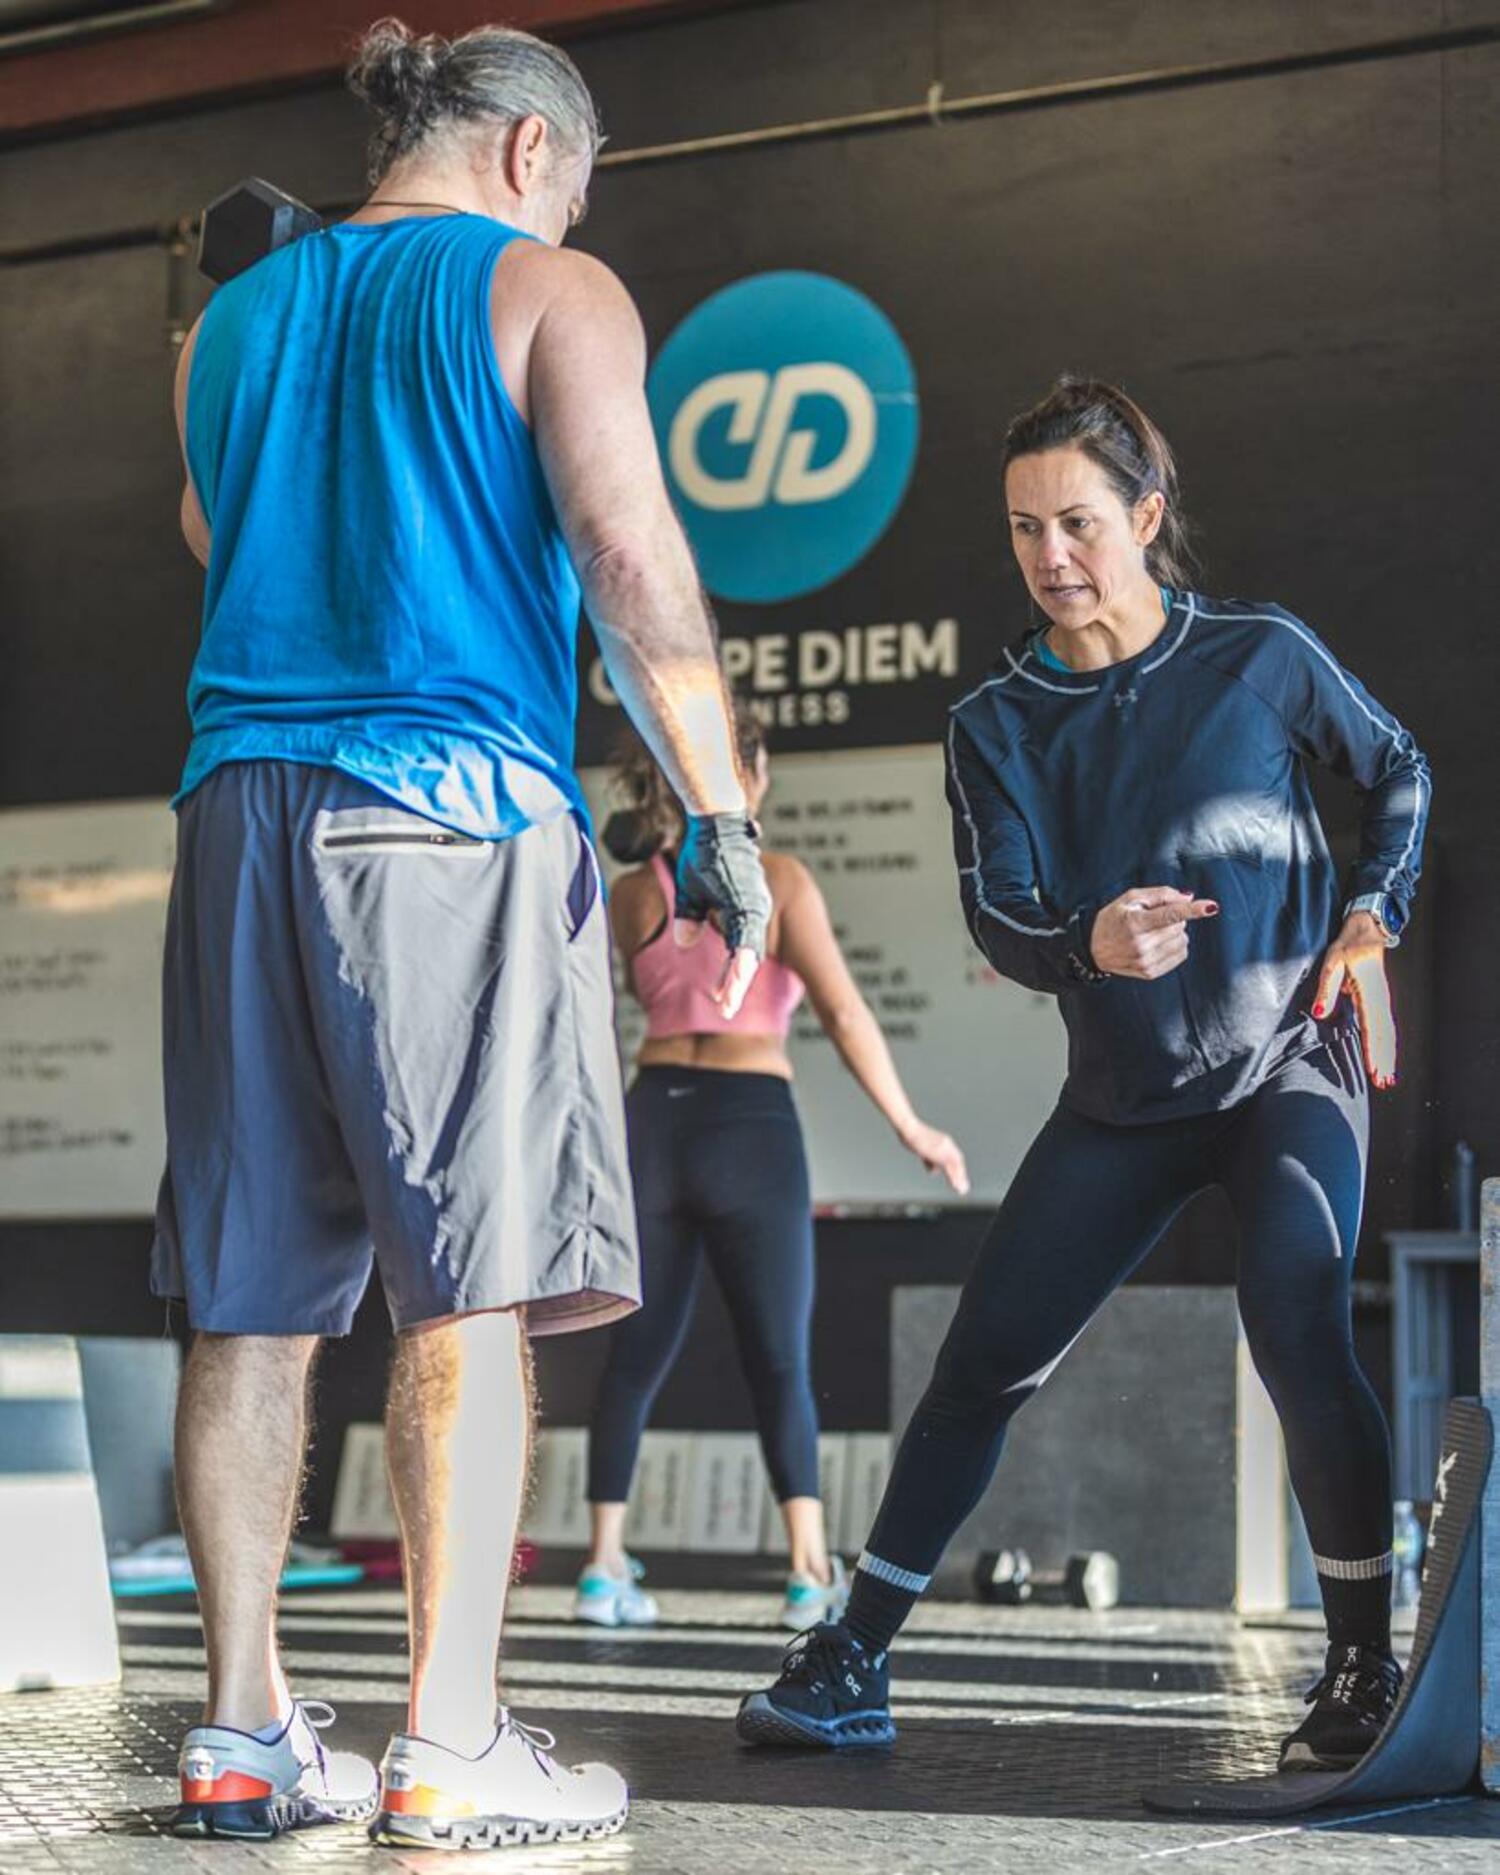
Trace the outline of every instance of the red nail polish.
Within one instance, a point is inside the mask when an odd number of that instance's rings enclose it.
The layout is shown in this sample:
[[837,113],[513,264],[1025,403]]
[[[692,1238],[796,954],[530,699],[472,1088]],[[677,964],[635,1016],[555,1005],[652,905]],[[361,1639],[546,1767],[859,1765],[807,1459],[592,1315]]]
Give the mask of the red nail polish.
[[1320,1002],[1313,1005],[1312,1014],[1315,1019],[1323,1019],[1326,1013],[1324,1005]]

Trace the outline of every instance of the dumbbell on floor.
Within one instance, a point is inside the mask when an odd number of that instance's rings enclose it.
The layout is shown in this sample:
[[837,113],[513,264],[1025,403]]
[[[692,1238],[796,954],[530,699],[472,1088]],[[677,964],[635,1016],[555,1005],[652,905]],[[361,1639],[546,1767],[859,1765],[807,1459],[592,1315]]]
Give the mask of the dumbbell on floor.
[[981,1552],[975,1567],[974,1582],[977,1595],[983,1601],[1005,1605],[1021,1605],[1034,1600],[1052,1605],[1069,1605],[1098,1612],[1115,1607],[1119,1600],[1119,1567],[1115,1556],[1103,1551],[1073,1553],[1061,1573],[1037,1573],[1025,1549],[1003,1549],[997,1552]]
[[200,223],[198,269],[217,284],[226,281],[275,250],[325,225],[316,211],[259,178],[250,178],[213,200],[203,212]]

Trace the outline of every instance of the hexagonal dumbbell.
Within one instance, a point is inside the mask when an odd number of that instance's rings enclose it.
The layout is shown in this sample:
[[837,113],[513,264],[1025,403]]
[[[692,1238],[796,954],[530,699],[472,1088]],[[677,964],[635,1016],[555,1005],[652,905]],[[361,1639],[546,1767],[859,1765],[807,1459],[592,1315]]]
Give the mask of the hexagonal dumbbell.
[[995,1552],[982,1552],[977,1560],[974,1577],[975,1592],[981,1600],[1004,1605],[1021,1605],[1034,1600],[1052,1605],[1069,1605],[1099,1612],[1114,1607],[1119,1602],[1119,1565],[1109,1552],[1081,1552],[1071,1555],[1064,1570],[1058,1574],[1036,1573],[1025,1549],[1006,1549]]
[[323,226],[322,218],[311,208],[259,178],[249,178],[212,201],[201,216],[197,266],[207,277],[219,284],[230,279],[266,255],[296,239]]

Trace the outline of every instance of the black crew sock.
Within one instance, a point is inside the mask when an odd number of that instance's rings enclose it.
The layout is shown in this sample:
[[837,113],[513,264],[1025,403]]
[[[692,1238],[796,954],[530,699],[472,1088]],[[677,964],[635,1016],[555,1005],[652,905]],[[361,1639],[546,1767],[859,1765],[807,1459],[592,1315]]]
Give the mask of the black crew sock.
[[1387,1654],[1391,1653],[1391,1603],[1392,1575],[1388,1568],[1378,1575],[1355,1579],[1346,1579],[1319,1572],[1318,1578],[1331,1644],[1341,1646],[1358,1644]]
[[918,1598],[918,1594],[881,1580],[863,1569],[856,1569],[843,1622],[855,1640],[871,1655],[886,1653]]

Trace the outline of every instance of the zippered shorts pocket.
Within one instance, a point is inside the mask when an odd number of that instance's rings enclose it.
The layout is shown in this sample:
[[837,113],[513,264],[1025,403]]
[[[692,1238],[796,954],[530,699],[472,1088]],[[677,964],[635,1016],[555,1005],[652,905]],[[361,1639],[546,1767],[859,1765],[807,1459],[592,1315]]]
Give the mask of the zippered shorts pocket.
[[394,816],[364,809],[330,810],[319,816],[312,841],[317,850],[324,853],[410,852],[465,858],[482,857],[493,843],[440,826],[419,816]]

